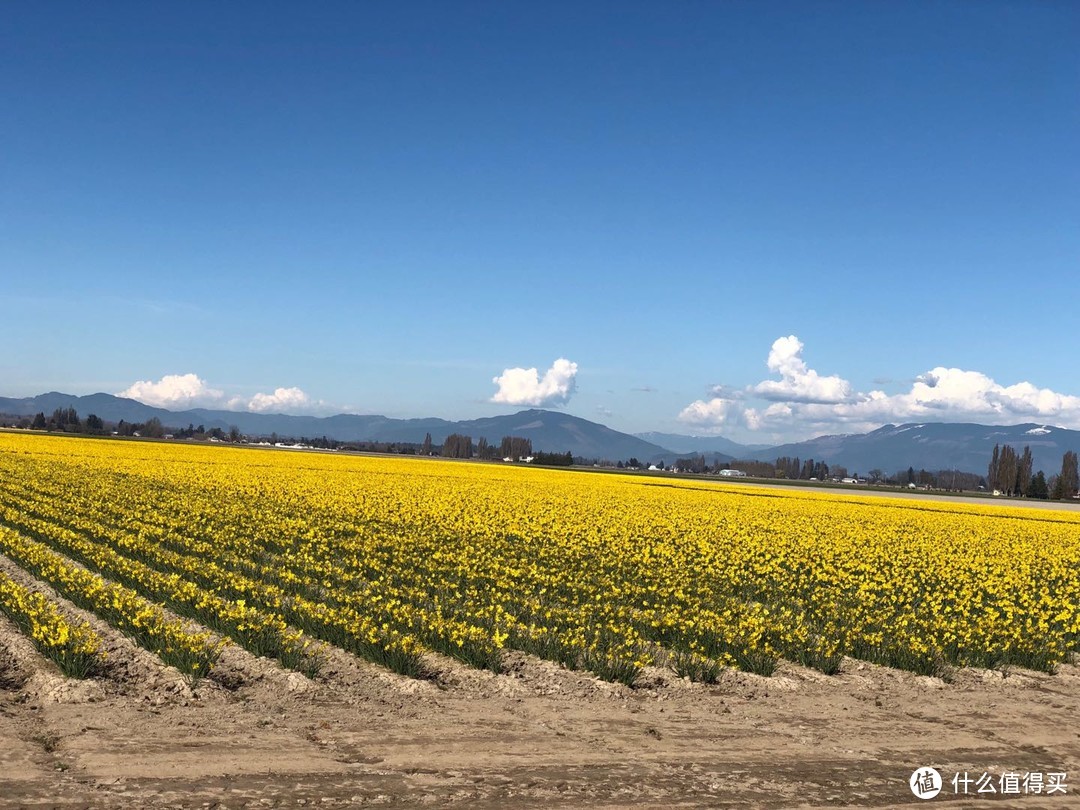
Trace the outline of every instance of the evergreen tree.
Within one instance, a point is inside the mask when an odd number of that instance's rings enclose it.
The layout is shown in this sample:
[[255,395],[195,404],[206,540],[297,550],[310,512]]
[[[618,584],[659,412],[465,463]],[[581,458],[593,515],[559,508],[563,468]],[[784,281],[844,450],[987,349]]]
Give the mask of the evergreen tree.
[[1033,476],[1029,491],[1029,496],[1033,498],[1046,499],[1049,497],[1049,488],[1044,473],[1040,470]]

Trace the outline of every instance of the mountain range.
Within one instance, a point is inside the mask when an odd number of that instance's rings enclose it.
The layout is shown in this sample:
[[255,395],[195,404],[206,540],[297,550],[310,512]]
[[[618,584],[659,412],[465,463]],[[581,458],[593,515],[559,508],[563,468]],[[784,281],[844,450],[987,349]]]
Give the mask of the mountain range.
[[327,417],[300,416],[205,409],[174,411],[149,406],[134,400],[101,393],[81,396],[53,392],[23,399],[0,398],[0,414],[32,416],[40,411],[48,415],[58,408],[75,408],[82,418],[92,413],[107,421],[144,422],[155,417],[168,427],[181,428],[189,424],[226,430],[235,425],[242,433],[255,436],[326,437],[342,441],[421,442],[428,432],[436,445],[455,432],[497,444],[506,435],[529,437],[535,450],[560,453],[570,451],[574,456],[624,461],[634,457],[643,462],[671,461],[692,455],[704,455],[710,464],[735,458],[768,461],[784,456],[821,461],[863,474],[874,468],[890,473],[910,467],[929,470],[952,469],[980,473],[985,472],[995,444],[1032,448],[1035,470],[1058,472],[1064,451],[1080,452],[1080,431],[1033,423],[1009,426],[990,426],[966,423],[931,423],[886,425],[868,433],[824,436],[805,441],[774,446],[740,444],[719,436],[699,437],[662,433],[627,434],[566,413],[531,408],[514,414],[454,422],[437,418],[397,419],[379,415],[340,414]]

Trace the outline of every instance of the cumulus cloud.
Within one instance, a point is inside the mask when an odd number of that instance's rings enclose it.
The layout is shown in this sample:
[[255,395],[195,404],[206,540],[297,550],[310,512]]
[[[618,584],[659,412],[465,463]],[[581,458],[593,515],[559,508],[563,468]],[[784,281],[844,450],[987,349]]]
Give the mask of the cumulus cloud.
[[781,376],[781,381],[767,380],[752,387],[750,391],[763,399],[779,402],[795,402],[832,404],[849,401],[853,395],[849,382],[837,376],[821,376],[814,370],[808,368],[802,357],[804,345],[794,334],[776,339],[772,345],[767,362],[768,368]]
[[[912,421],[971,421],[994,424],[1014,424],[1028,421],[1053,422],[1064,427],[1080,428],[1080,396],[1064,394],[1023,381],[1005,386],[982,372],[938,366],[914,378],[908,391],[890,395],[880,390],[858,393],[840,376],[821,376],[802,360],[803,344],[794,335],[775,340],[768,358],[768,368],[781,376],[780,380],[766,380],[741,390],[714,385],[711,398],[693,402],[679,413],[680,421],[711,430],[739,428],[805,436],[833,432],[861,432],[888,423]],[[770,404],[760,408],[745,400],[757,399]]]
[[297,387],[284,388],[278,387],[272,394],[258,393],[254,395],[247,404],[247,409],[254,412],[265,413],[285,413],[308,410],[315,404],[305,392]]
[[542,377],[536,368],[506,368],[501,375],[492,379],[498,388],[491,402],[516,405],[543,406],[565,404],[576,390],[577,364],[565,358],[558,358]]
[[196,374],[188,373],[180,375],[166,375],[156,382],[150,381],[137,381],[124,391],[118,392],[117,396],[134,399],[151,406],[172,409],[184,409],[196,407],[208,407],[221,404],[224,397],[224,392],[212,388]]
[[151,406],[175,410],[182,410],[199,407],[241,410],[263,413],[304,413],[322,407],[324,402],[312,400],[302,389],[295,387],[279,387],[272,393],[257,393],[251,397],[235,395],[229,397],[222,391],[211,387],[195,373],[179,375],[166,375],[157,381],[138,381],[116,395],[137,400]]
[[679,420],[693,425],[717,427],[732,427],[744,424],[744,412],[738,401],[719,397],[714,397],[708,400],[697,400],[686,407],[679,415]]
[[936,367],[917,378],[908,392],[890,396],[875,390],[849,406],[838,409],[839,414],[856,418],[868,415],[886,414],[890,421],[938,416],[946,411],[950,418],[972,418],[1001,424],[1033,419],[1053,420],[1070,425],[1080,425],[1080,396],[1063,394],[1025,382],[1008,385],[1002,385],[983,373],[955,368]]

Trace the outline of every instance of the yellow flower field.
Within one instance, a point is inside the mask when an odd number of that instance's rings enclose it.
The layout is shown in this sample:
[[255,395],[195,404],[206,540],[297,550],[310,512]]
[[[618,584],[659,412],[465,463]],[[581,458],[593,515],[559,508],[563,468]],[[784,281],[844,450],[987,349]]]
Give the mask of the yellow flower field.
[[31,544],[222,633],[253,650],[310,673],[317,669],[318,643],[334,644],[407,674],[422,674],[421,653],[431,649],[498,672],[504,649],[518,649],[630,684],[646,665],[668,666],[695,679],[711,681],[725,665],[768,674],[781,656],[832,673],[845,654],[930,675],[954,666],[1019,665],[1049,670],[1080,645],[1080,517],[1069,513],[897,500],[649,477],[536,469],[520,466],[12,434],[0,434],[0,551],[44,579],[51,569],[30,567]]

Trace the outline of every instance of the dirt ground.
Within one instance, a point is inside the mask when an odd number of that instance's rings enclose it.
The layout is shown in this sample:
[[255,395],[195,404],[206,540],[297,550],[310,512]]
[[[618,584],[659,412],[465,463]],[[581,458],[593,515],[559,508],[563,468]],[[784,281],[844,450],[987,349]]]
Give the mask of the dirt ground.
[[[329,657],[324,673],[314,682],[236,648],[228,649],[215,676],[192,689],[174,672],[115,633],[106,635],[112,667],[99,679],[80,683],[62,678],[6,620],[0,620],[0,806],[7,807],[510,807],[719,807],[924,806],[907,785],[915,767],[935,767],[947,783],[935,802],[958,800],[949,781],[955,773],[1066,772],[1068,793],[997,796],[993,807],[1063,808],[1077,804],[1080,777],[1080,666],[1064,666],[1054,675],[1021,671],[960,671],[950,683],[848,660],[836,677],[784,663],[772,678],[727,671],[717,685],[702,687],[653,669],[636,689],[610,684],[521,654],[510,654],[508,671],[498,676],[433,656],[434,681],[406,680],[338,651]],[[963,806],[990,806],[971,795]]]

